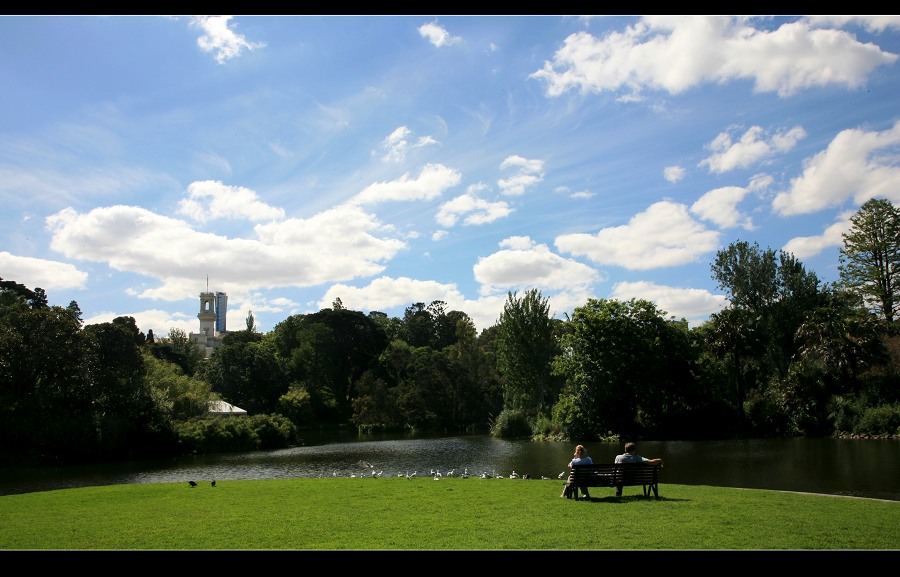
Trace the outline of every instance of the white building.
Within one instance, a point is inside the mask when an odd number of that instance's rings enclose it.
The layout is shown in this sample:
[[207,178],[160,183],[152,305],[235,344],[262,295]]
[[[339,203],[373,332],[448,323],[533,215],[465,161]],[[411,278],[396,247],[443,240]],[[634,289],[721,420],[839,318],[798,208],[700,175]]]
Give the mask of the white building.
[[[218,311],[216,306],[217,300],[217,294],[212,292],[200,292],[200,311],[198,315],[201,330],[197,333],[189,333],[189,340],[197,345],[204,354],[204,358],[209,358],[214,350],[222,346],[222,342],[225,332],[216,332],[218,314],[225,315],[225,310]],[[226,294],[219,292],[218,302],[227,302]],[[219,325],[225,327],[224,321]]]
[[208,414],[212,416],[247,416],[247,411],[224,401],[218,400],[213,400],[208,402],[209,409]]

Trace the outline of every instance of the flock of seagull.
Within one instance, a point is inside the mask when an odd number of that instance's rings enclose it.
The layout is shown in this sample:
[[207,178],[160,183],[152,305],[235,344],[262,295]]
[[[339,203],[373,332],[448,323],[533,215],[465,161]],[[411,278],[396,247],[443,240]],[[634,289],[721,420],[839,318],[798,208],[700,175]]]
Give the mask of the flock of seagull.
[[[485,479],[489,479],[493,478],[502,479],[506,478],[513,479],[523,479],[527,480],[533,478],[528,474],[519,474],[514,470],[507,476],[497,474],[495,470],[489,471],[484,471],[479,474],[470,472],[466,467],[463,472],[458,474],[454,468],[443,474],[440,470],[432,469],[429,474],[435,481],[440,480],[444,477],[451,477],[468,478],[473,477]],[[371,471],[366,474],[359,474],[351,473],[349,477],[353,478],[366,477],[377,478],[385,476],[383,470],[377,470],[370,464],[361,460],[358,465]],[[420,475],[417,470],[410,473],[409,471],[397,473],[397,477],[405,477],[410,480]],[[564,471],[558,475],[557,479],[564,479],[567,473]],[[336,470],[332,474],[333,478],[340,476]],[[545,476],[541,476],[541,480],[550,480],[550,477]]]
[[[440,470],[432,469],[429,474],[435,481],[440,480],[444,477],[451,477],[468,478],[473,477],[485,479],[497,478],[522,479],[528,480],[532,478],[529,474],[518,474],[514,469],[507,477],[496,474],[496,469],[490,472],[484,471],[479,474],[471,474],[466,467],[463,472],[457,475],[456,470],[452,469],[443,474]],[[351,478],[366,477],[377,478],[385,476],[383,470],[376,470],[372,465],[361,460],[358,465],[370,470],[370,473],[358,475],[354,473],[349,474]],[[405,474],[399,471],[396,476],[401,478],[405,476],[408,481],[420,475],[417,471],[410,472],[406,470]],[[190,488],[197,487],[196,481],[188,481]],[[563,471],[557,478],[562,479],[566,478],[567,472]],[[540,480],[550,480],[550,477],[540,476]],[[339,477],[338,472],[335,470],[332,475],[334,477]],[[212,487],[216,487],[216,481],[214,480],[210,483]],[[319,477],[323,477],[320,473]]]

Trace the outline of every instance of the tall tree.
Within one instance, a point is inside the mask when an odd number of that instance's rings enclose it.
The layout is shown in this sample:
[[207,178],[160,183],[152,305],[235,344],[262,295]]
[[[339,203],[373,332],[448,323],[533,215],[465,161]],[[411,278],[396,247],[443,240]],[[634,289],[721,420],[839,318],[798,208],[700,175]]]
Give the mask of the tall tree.
[[67,309],[73,316],[79,325],[79,326],[83,323],[82,312],[78,303],[73,299],[68,306]]
[[890,201],[883,199],[871,199],[863,204],[851,218],[851,227],[843,236],[843,246],[840,251],[839,268],[841,283],[847,288],[863,297],[865,302],[889,324],[893,322],[898,306],[896,276],[900,270],[900,211]]
[[664,311],[659,310],[652,302],[641,299],[625,301],[589,299],[584,306],[576,308],[569,323],[570,329],[561,337],[565,353],[554,358],[554,369],[566,378],[566,389],[554,409],[553,419],[565,432],[567,437],[588,439],[606,436],[609,432],[634,438],[647,433],[654,433],[664,427],[675,406],[682,404],[680,399],[691,376],[687,350],[689,341],[685,324],[666,320]]
[[199,373],[202,378],[211,384],[213,392],[220,394],[223,400],[239,406],[252,414],[268,414],[276,411],[280,397],[288,392],[289,386],[288,380],[276,356],[275,348],[271,340],[252,332],[236,331],[224,337],[223,343],[201,367]]
[[139,343],[135,343],[135,335],[143,335],[125,323],[113,322],[87,325],[82,332],[89,340],[96,356],[91,393],[92,407],[100,449],[106,458],[141,458],[155,443],[156,435],[166,429],[158,426],[163,419],[157,413],[152,391],[144,382],[145,366]]
[[515,291],[509,293],[498,323],[497,357],[498,367],[504,379],[504,408],[510,410],[524,410],[529,417],[534,417],[548,408],[555,399],[550,399],[548,392],[554,389],[551,362],[560,349],[554,334],[548,301],[537,289],[530,289],[520,299]]
[[825,302],[816,275],[807,271],[792,254],[771,249],[763,250],[755,243],[739,241],[718,252],[712,267],[713,275],[729,299],[729,307],[711,317],[714,350],[723,358],[730,359],[736,387],[736,407],[743,415],[745,402],[758,390],[757,399],[762,398],[772,382],[787,379],[792,361],[800,346],[796,333],[807,317]]

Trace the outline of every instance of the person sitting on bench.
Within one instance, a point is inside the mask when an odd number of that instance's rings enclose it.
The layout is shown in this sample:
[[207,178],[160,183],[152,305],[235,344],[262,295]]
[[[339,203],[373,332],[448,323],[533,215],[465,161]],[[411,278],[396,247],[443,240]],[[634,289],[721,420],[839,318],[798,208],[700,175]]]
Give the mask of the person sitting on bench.
[[[615,463],[646,463],[657,464],[661,467],[664,467],[662,458],[649,459],[636,453],[636,444],[633,442],[627,442],[624,447],[625,453],[615,456]],[[618,485],[616,488],[616,496],[618,497],[622,495],[622,486]]]
[[[582,464],[580,465],[592,464],[592,458],[585,455],[586,451],[583,445],[580,444],[575,447],[574,458],[569,462],[568,466],[570,469],[575,465]],[[560,497],[570,497],[573,491],[579,490],[571,483],[572,479],[571,472],[569,479],[564,487],[564,491]],[[581,487],[581,490],[584,497],[590,498],[587,487]]]

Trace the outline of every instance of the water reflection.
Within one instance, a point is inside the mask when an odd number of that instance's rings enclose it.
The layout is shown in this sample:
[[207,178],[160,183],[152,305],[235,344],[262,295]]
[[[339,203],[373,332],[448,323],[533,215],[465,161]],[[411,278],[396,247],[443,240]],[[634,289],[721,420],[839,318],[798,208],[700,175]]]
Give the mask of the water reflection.
[[[237,480],[343,476],[372,477],[372,470],[386,477],[410,474],[430,475],[432,470],[459,475],[466,469],[474,478],[483,472],[508,477],[511,472],[530,475],[531,479],[550,478],[556,483],[558,474],[565,470],[575,443],[498,439],[485,435],[423,438],[383,435],[360,436],[354,433],[319,439],[309,438],[307,446],[274,451],[184,457],[163,461],[119,463],[96,466],[0,471],[0,495],[94,485]],[[660,480],[664,483],[771,489],[869,497],[900,501],[900,440],[789,439],[642,442],[637,451],[647,457],[664,457],[666,464]],[[596,462],[611,462],[622,450],[622,443],[587,443],[588,452]]]

